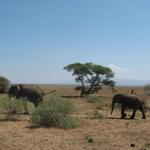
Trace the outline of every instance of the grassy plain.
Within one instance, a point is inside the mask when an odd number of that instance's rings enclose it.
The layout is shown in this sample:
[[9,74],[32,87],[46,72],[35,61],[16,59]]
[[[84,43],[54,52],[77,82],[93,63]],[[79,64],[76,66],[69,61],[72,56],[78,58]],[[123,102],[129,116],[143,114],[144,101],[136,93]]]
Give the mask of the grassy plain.
[[[112,116],[110,115],[110,111],[111,99],[114,93],[113,94],[112,90],[107,88],[102,90],[95,95],[99,98],[94,102],[88,102],[87,99],[79,97],[79,93],[74,90],[74,86],[70,85],[40,85],[41,88],[46,92],[50,91],[55,89],[57,94],[64,97],[69,100],[74,102],[77,110],[72,115],[78,116],[80,118],[81,122],[80,126],[74,129],[67,130],[56,128],[28,128],[29,125],[30,115],[22,115],[19,121],[0,121],[0,150],[145,150],[143,149],[150,150],[150,113],[148,110],[146,113],[147,119],[143,120],[141,116],[140,112],[137,112],[135,120],[125,119],[120,119],[120,109],[116,108]],[[144,96],[144,91],[142,87],[134,87],[136,94],[146,101],[149,106],[150,104],[150,96]],[[117,87],[116,92],[119,93],[129,93],[133,87]],[[33,113],[34,107],[32,104],[28,103],[30,109],[30,113]],[[0,101],[7,95],[0,95]],[[48,95],[44,96],[44,100],[48,99]],[[132,112],[128,111],[128,116]]]

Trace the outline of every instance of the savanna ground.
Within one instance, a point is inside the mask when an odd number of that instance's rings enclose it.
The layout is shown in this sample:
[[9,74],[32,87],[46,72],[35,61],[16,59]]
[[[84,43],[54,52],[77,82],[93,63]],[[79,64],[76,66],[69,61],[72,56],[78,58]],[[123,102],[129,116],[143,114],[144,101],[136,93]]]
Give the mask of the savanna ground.
[[[75,104],[77,110],[72,114],[79,117],[81,122],[79,126],[73,129],[69,129],[49,128],[29,128],[30,115],[22,115],[19,121],[0,121],[0,150],[133,150],[150,150],[150,111],[147,111],[146,116],[148,117],[145,120],[141,119],[141,113],[137,111],[136,119],[132,120],[128,119],[120,119],[120,109],[118,108],[115,109],[112,116],[110,115],[111,107],[110,109],[111,101],[113,94],[112,89],[105,89],[96,94],[98,100],[93,100],[96,102],[89,102],[84,98],[79,98],[79,93],[75,91],[73,86],[63,85],[39,85],[45,92],[55,89],[57,94],[64,97]],[[144,96],[144,90],[140,87],[136,87],[135,90],[136,94],[141,96],[141,98],[148,102],[146,103],[150,106],[150,96]],[[126,93],[130,93],[132,87],[118,87],[116,92]],[[34,110],[34,106],[30,103],[30,114]],[[0,95],[0,99],[2,99],[7,95]],[[48,95],[43,98],[48,99]],[[128,116],[132,112],[128,111]]]

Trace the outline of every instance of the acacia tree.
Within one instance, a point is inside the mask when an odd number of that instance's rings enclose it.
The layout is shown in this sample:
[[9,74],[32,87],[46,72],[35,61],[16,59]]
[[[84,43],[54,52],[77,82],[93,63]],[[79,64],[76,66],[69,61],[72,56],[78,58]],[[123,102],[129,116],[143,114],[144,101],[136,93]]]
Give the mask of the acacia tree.
[[91,63],[83,63],[85,64],[79,63],[73,63],[75,64],[70,64],[64,67],[65,70],[69,72],[72,72],[72,76],[74,76],[76,82],[81,84],[81,85],[76,87],[76,91],[77,90],[81,91],[81,96],[95,93],[96,92],[101,89],[102,89],[103,86],[112,86],[112,88],[115,84],[116,83],[112,80],[110,80],[114,75],[111,69],[110,68],[99,65],[98,65]]

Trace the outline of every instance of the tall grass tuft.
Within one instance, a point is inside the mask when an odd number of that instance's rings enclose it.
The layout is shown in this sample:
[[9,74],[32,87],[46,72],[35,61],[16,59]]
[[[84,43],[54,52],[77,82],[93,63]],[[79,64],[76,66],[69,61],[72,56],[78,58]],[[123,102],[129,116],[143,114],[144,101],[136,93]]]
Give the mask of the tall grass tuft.
[[24,109],[23,107],[23,103],[24,99],[22,98],[15,100],[17,99],[11,99],[7,97],[8,98],[3,98],[5,99],[1,100],[0,107],[0,112],[4,114],[4,119],[10,121],[15,121],[19,119],[20,118],[20,114],[22,113]]

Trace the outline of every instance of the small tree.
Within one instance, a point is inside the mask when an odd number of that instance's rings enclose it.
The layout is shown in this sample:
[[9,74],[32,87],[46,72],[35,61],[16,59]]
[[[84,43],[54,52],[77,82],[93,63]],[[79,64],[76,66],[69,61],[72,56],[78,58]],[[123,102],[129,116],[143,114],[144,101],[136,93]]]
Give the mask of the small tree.
[[72,72],[72,75],[75,76],[75,80],[76,82],[81,84],[81,85],[76,87],[76,91],[77,90],[81,91],[81,96],[95,93],[96,92],[101,89],[102,89],[103,86],[112,86],[112,88],[115,84],[115,82],[109,79],[115,76],[110,68],[99,65],[98,65],[91,63],[87,63],[83,64],[79,63],[73,63],[75,64],[70,64],[64,67],[64,69],[68,71],[68,72]]
[[8,79],[2,76],[0,76],[0,93],[5,93],[8,89],[10,82]]
[[148,84],[144,86],[144,91],[148,94],[146,95],[150,95],[150,84]]
[[150,91],[150,84],[148,84],[144,86],[144,90],[146,91]]

